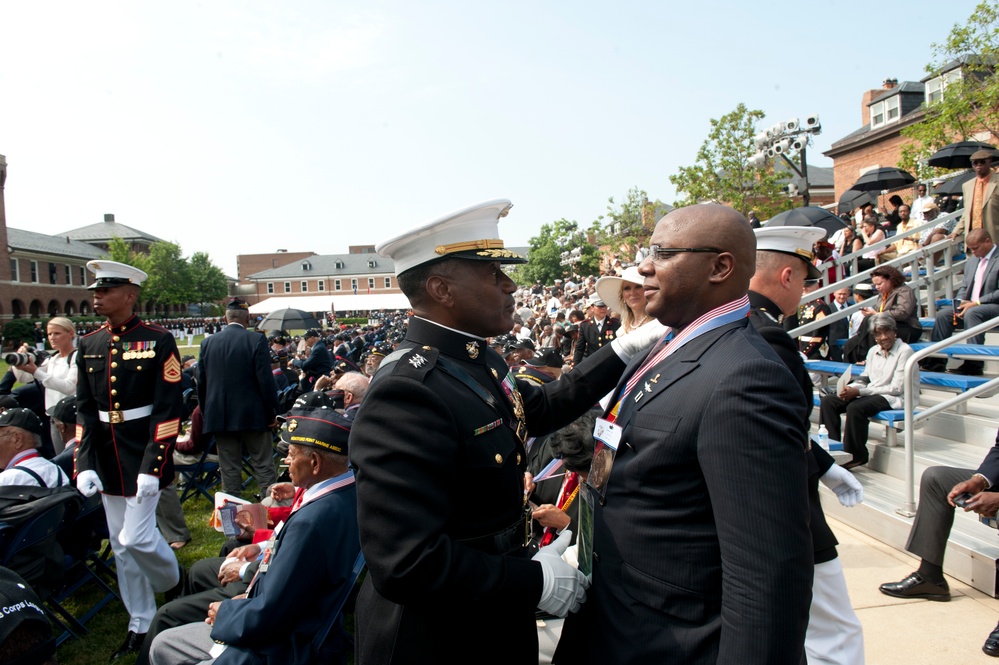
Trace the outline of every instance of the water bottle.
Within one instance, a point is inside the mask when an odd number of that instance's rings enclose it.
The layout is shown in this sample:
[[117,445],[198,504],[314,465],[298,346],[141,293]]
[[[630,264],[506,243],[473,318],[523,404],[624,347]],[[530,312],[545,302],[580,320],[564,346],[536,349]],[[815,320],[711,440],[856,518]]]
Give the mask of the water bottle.
[[828,431],[824,424],[820,424],[818,429],[817,436],[817,441],[819,446],[826,450],[829,450],[829,436]]

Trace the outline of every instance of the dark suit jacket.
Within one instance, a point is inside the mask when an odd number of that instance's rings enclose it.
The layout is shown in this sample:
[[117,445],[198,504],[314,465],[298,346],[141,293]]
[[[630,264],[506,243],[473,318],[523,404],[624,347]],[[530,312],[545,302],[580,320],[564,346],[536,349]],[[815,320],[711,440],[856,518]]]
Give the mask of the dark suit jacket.
[[[999,191],[999,175],[993,172],[990,176],[990,180],[985,189],[985,203],[982,216],[983,226],[989,233],[994,242],[999,242]],[[962,187],[964,212],[960,222],[954,230],[960,235],[965,235],[970,230],[975,182],[978,178],[975,177],[964,183]]]
[[[658,380],[637,404],[629,394],[618,420],[624,433],[607,485],[605,501],[596,504],[594,521],[593,583],[581,612],[566,619],[556,663],[730,663],[769,665],[801,663],[810,603],[813,562],[801,417],[806,405],[799,384],[747,320],[730,323],[693,340],[648,372],[638,389],[658,374]],[[625,377],[639,366],[633,361]]]
[[[359,521],[368,574],[357,601],[357,663],[423,663],[437,659],[449,661],[471,654],[487,655],[490,662],[527,665],[537,663],[538,651],[535,611],[544,583],[540,565],[529,560],[523,547],[505,554],[481,542],[469,543],[523,522],[523,475],[527,468],[526,450],[507,423],[513,418],[513,409],[499,382],[508,370],[502,358],[477,339],[415,317],[410,320],[404,355],[390,365],[383,364],[367,391],[350,434],[350,457],[357,474]],[[566,377],[543,386],[519,382],[530,434],[542,435],[571,422],[611,389],[625,366],[608,347]],[[440,369],[437,360],[441,355],[457,365],[495,399],[499,413],[459,380]],[[442,622],[466,608],[472,618],[442,637]]]
[[224,600],[218,611],[212,631],[212,638],[231,645],[215,662],[219,665],[232,663],[251,664],[278,663],[293,665],[334,662],[343,649],[337,626],[331,630],[329,648],[317,658],[312,649],[312,641],[334,611],[338,596],[350,579],[353,565],[359,551],[355,488],[353,484],[315,498],[290,515],[278,536],[268,570],[259,574],[247,600]]
[[302,363],[302,368],[307,377],[314,383],[315,379],[330,372],[333,367],[333,358],[330,354],[325,344],[321,341],[317,341],[312,345],[308,358]]
[[199,402],[204,414],[204,433],[254,431],[265,431],[274,418],[277,409],[276,384],[271,371],[269,351],[265,336],[248,330],[237,324],[229,324],[218,333],[202,340],[199,361],[197,365],[198,379],[197,383]]
[[587,319],[580,324],[579,333],[579,339],[573,354],[573,364],[579,364],[584,358],[588,357],[614,339],[620,326],[620,320],[606,317],[602,330],[598,332],[596,324],[593,319]]
[[[999,302],[999,248],[993,252],[985,269],[985,277],[979,300],[984,304],[989,303],[994,304]],[[975,276],[981,260],[970,253],[966,263],[963,282],[954,298],[961,300],[970,300],[974,287]]]

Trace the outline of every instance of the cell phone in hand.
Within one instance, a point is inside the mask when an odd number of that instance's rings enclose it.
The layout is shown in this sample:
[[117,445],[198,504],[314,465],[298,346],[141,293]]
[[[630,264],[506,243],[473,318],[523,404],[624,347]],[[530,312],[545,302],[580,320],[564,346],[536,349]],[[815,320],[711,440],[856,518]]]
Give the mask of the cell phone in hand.
[[964,508],[967,502],[971,499],[973,495],[969,492],[965,492],[958,495],[953,499],[954,504],[960,507]]

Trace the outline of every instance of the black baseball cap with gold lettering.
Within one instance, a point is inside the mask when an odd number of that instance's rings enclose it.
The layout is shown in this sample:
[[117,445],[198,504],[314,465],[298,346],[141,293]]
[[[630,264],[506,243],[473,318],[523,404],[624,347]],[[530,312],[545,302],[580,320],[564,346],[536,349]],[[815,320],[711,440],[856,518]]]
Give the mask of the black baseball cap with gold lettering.
[[292,409],[288,415],[282,438],[286,443],[314,447],[330,451],[342,455],[347,455],[351,421],[333,409],[327,408],[315,408],[311,409]]

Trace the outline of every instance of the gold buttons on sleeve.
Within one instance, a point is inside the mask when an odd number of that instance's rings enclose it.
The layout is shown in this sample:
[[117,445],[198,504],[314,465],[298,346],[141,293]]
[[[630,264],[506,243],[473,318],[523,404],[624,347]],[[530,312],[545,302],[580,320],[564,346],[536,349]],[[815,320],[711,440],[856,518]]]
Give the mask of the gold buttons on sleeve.
[[495,456],[495,460],[498,464],[502,464],[503,460],[503,456],[501,454],[497,453]]

